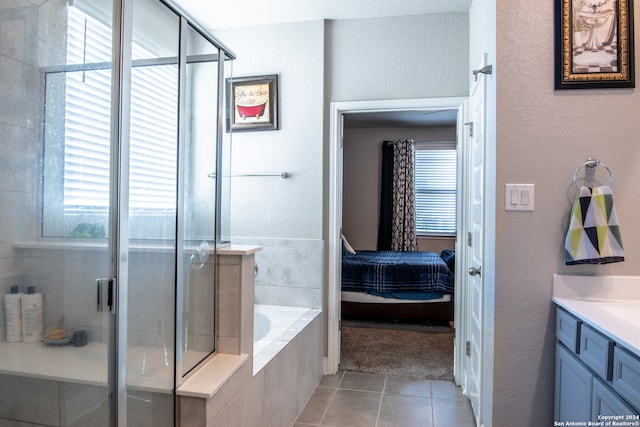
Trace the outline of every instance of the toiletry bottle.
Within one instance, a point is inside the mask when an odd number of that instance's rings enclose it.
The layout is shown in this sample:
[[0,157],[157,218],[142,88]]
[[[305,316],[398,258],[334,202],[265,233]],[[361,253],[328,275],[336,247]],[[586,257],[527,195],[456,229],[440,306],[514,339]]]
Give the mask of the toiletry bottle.
[[41,341],[43,337],[43,303],[42,294],[35,291],[35,287],[29,286],[27,289],[27,294],[22,296],[23,335],[23,341],[26,343],[32,343]]
[[5,295],[6,330],[6,342],[18,342],[22,340],[22,327],[21,304],[21,298],[23,293],[19,292],[17,284],[10,287],[10,293]]

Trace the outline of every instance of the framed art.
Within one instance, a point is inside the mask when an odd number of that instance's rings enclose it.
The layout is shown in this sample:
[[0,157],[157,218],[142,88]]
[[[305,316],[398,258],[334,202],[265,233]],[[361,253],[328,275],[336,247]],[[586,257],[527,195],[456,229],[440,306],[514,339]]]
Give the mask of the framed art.
[[622,88],[635,88],[633,34],[633,0],[556,0],[555,33],[556,40],[555,65],[555,89]]
[[254,131],[275,130],[279,129],[278,116],[278,80],[277,75],[262,75],[264,76],[238,77],[227,79],[227,131]]

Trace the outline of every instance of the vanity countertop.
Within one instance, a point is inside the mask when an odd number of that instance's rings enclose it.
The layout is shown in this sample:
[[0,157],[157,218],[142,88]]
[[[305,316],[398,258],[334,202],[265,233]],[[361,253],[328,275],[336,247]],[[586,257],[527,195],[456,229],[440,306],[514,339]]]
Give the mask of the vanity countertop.
[[579,276],[553,275],[553,302],[574,315],[583,319],[590,325],[640,357],[640,277],[628,276]]

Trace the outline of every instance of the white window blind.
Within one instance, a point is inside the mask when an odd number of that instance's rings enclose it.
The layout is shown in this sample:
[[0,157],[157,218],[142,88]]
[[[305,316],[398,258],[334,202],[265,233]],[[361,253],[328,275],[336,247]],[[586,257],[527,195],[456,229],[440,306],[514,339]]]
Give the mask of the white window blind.
[[420,235],[430,234],[435,235],[451,235],[456,233],[456,156],[455,143],[443,144],[425,144],[416,144],[415,161],[415,184],[416,212],[416,232]]
[[[132,69],[131,90],[129,203],[131,214],[174,214],[176,201],[177,115],[177,65],[138,66]],[[65,214],[102,214],[107,212],[109,204],[110,146],[111,70],[87,70],[81,71],[67,71],[66,76],[65,111],[64,190],[63,202]],[[68,19],[67,52],[68,64],[110,63],[111,59],[111,33],[108,27],[88,16],[76,8],[70,7]],[[132,48],[134,58],[151,58],[155,56],[135,43]]]

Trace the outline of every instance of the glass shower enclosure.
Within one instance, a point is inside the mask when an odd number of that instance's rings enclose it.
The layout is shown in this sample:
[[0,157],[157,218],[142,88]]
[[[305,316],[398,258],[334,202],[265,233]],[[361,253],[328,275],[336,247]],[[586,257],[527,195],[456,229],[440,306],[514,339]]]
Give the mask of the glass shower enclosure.
[[[0,306],[0,424],[63,426],[172,426],[175,422],[175,389],[194,368],[215,351],[215,319],[216,249],[228,241],[230,138],[223,125],[225,81],[231,76],[234,54],[171,2],[160,0],[13,0],[0,5],[0,136],[3,140],[0,197],[3,208],[0,245],[0,290],[4,296],[17,286],[21,300],[19,317],[3,302]],[[7,332],[19,322],[23,339],[9,343]]]

